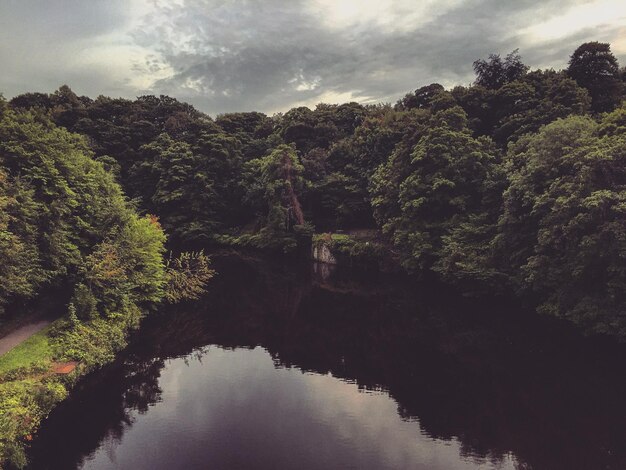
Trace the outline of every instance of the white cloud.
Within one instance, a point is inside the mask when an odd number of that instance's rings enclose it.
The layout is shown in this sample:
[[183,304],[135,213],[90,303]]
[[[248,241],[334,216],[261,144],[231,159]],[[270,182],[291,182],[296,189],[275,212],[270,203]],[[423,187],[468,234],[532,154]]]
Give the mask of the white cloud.
[[341,29],[350,28],[357,28],[382,27],[389,32],[408,31],[413,30],[431,21],[463,3],[463,0],[422,0],[418,2],[403,0],[316,0],[310,3],[311,12],[325,24],[333,28]]
[[580,30],[590,28],[596,28],[600,26],[619,24],[626,24],[626,2],[622,0],[597,0],[585,4],[577,5],[565,10],[562,14],[530,26],[521,31],[522,36],[527,36],[527,40],[531,42],[549,41],[564,38],[575,33]]
[[79,94],[131,97],[146,93],[165,94],[188,101],[210,114],[242,110],[284,111],[295,105],[313,106],[322,101],[332,103],[344,101],[394,101],[410,90],[435,81],[448,87],[473,81],[472,61],[493,52],[504,54],[518,47],[525,61],[532,67],[562,67],[573,50],[585,40],[611,41],[613,51],[622,62],[626,57],[626,2],[619,0],[546,0],[540,3],[527,0],[233,0],[114,0],[91,2],[81,0],[0,0],[0,92],[9,97],[28,91],[52,91],[65,82]]

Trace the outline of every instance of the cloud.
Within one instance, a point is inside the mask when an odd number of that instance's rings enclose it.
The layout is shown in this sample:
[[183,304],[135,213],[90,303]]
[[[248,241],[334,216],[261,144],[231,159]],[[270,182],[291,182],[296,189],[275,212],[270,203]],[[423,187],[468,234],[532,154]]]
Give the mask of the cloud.
[[394,101],[408,91],[435,81],[447,86],[470,83],[473,79],[472,62],[493,52],[505,54],[517,47],[530,67],[564,67],[571,52],[586,40],[615,41],[615,52],[621,60],[626,52],[622,37],[626,11],[620,0],[561,1],[445,0],[226,0],[120,0],[104,1],[54,0],[45,2],[6,0],[0,7],[0,56],[4,69],[0,87],[7,95],[42,88],[47,91],[66,82],[79,93],[133,96],[145,93],[166,94],[188,101],[211,114],[239,110],[283,111],[293,106],[349,100],[365,102]]
[[141,17],[144,11],[136,9],[142,2],[138,0],[98,0],[87,2],[80,0],[48,0],[44,2],[33,0],[3,0],[0,4],[0,61],[3,70],[0,79],[0,91],[9,96],[28,91],[52,91],[66,82],[81,92],[96,95],[106,92],[114,94],[134,93],[132,70],[133,61],[145,61],[146,51],[136,45],[124,32],[133,28],[133,16]]
[[529,35],[532,41],[537,41],[554,40],[566,38],[582,30],[593,28],[609,28],[618,21],[617,25],[626,23],[626,3],[622,2],[617,3],[612,0],[598,0],[588,3],[575,5],[570,8],[565,8],[564,12],[559,15],[532,25],[524,29],[521,33]]

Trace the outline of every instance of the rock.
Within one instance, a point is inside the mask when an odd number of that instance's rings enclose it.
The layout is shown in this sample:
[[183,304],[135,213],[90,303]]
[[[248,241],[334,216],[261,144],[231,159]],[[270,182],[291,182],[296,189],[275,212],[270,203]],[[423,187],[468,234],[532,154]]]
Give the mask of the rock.
[[319,242],[312,246],[312,257],[315,261],[328,264],[337,264],[337,260],[327,245],[323,242]]

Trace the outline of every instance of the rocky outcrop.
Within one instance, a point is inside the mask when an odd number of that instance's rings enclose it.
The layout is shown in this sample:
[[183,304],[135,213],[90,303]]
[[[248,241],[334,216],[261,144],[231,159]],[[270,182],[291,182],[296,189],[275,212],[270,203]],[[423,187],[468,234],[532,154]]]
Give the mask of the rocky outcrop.
[[322,241],[313,244],[312,249],[312,256],[313,260],[319,262],[333,265],[337,264],[337,260],[326,243]]

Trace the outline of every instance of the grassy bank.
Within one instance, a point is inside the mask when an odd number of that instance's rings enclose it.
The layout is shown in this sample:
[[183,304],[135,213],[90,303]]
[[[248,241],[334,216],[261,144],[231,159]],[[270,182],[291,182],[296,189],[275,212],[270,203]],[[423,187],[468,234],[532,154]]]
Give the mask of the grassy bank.
[[137,308],[129,308],[126,312],[86,322],[74,322],[69,318],[60,319],[22,343],[0,358],[0,468],[21,468],[27,464],[25,449],[41,423],[58,403],[65,399],[79,377],[113,360],[116,353],[125,347],[129,332],[138,326],[141,313]]
[[[146,307],[155,305],[162,300],[173,303],[188,299],[196,299],[204,290],[206,284],[214,273],[209,266],[210,262],[203,252],[192,253],[186,252],[162,262],[158,259],[163,287],[158,296],[148,296],[145,291],[119,298],[115,308],[97,310],[88,316],[78,316],[74,303],[70,303],[66,314],[4,355],[0,356],[0,468],[24,468],[27,462],[25,449],[42,422],[59,402],[66,398],[80,377],[113,361],[117,353],[126,347],[129,334],[138,327],[145,312],[139,305]],[[144,288],[149,284],[143,279],[137,280],[136,276],[142,272],[138,269],[128,269],[135,285]],[[112,289],[102,289],[102,298],[110,300]],[[75,294],[74,298],[81,309],[86,302]],[[127,276],[121,276],[118,271],[118,276],[128,283]]]
[[48,336],[51,327],[50,326],[35,334],[19,345],[0,357],[0,377],[14,370],[27,367],[39,363],[44,363],[52,358],[52,350]]

